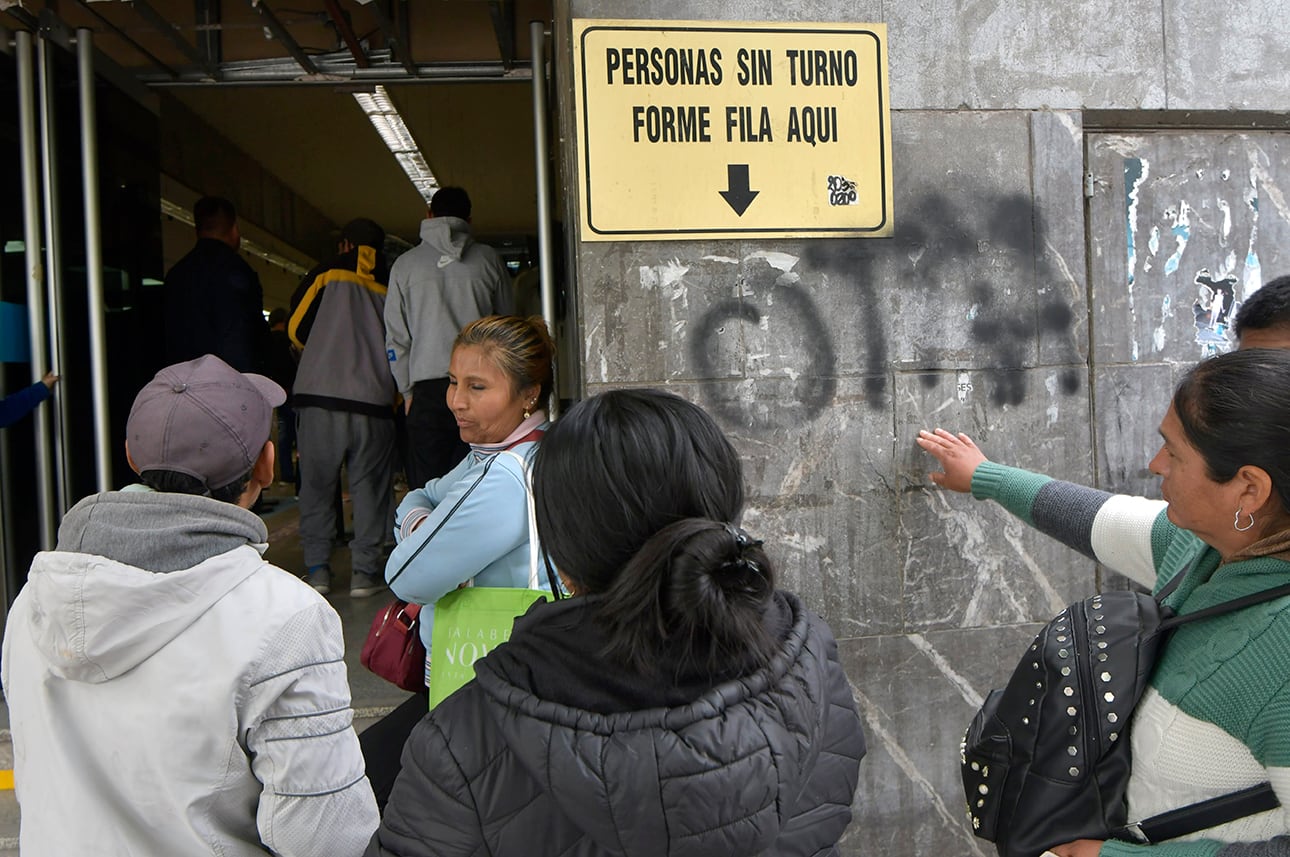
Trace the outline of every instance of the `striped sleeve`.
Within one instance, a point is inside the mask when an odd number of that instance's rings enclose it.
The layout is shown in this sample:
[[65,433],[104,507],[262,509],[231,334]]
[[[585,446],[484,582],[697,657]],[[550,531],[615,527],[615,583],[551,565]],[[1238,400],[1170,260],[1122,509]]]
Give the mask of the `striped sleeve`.
[[1166,502],[1124,495],[1108,495],[1108,499],[1094,521],[1091,540],[1094,554],[1100,562],[1148,588],[1154,588],[1157,582],[1157,558],[1164,557],[1164,547],[1172,528],[1165,517]]
[[978,499],[992,499],[1028,524],[1066,545],[1146,586],[1153,586],[1156,581],[1155,557],[1163,556],[1162,544],[1168,533],[1157,525],[1163,518],[1165,504],[1161,501],[1118,495],[987,461],[978,466],[972,477],[972,495]]

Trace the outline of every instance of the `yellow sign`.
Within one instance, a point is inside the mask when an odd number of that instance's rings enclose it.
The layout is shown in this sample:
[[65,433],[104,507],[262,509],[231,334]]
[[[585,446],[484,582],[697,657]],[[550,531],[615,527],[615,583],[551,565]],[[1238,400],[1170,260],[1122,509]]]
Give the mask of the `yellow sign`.
[[893,234],[886,25],[575,19],[574,24],[581,234],[585,241],[782,237],[881,237]]

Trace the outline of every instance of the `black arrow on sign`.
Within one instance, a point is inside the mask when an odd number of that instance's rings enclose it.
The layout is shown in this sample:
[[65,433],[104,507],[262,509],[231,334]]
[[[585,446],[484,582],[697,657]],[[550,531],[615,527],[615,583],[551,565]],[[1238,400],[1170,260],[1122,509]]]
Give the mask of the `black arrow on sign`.
[[720,193],[736,214],[740,218],[760,192],[749,189],[749,166],[745,164],[728,164],[728,190],[721,191]]

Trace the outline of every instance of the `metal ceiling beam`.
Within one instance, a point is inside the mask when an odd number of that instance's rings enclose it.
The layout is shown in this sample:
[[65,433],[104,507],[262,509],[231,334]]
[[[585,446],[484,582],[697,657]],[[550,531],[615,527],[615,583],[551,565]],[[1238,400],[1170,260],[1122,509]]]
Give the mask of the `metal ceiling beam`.
[[266,26],[277,40],[281,42],[296,62],[309,75],[319,74],[317,67],[277,18],[264,0],[248,0],[250,6],[259,13]]
[[515,10],[513,0],[489,0],[490,12],[502,62],[504,67],[509,69],[514,65],[516,56],[514,35],[515,29]]
[[3,12],[13,18],[25,27],[35,33],[39,28],[39,23],[37,17],[22,7],[17,5],[3,8]]
[[370,67],[370,62],[349,21],[342,11],[337,0],[325,0],[326,9],[338,32],[345,43],[359,68],[366,68]]
[[[299,67],[289,59],[278,60],[266,65],[259,62],[254,66],[223,64],[220,85],[323,85],[335,88],[350,84],[366,88],[377,83],[405,84],[526,82],[530,80],[530,71],[522,65],[506,71],[499,62],[471,63],[436,63],[417,66],[414,77],[374,56],[374,66],[364,69],[357,68],[350,58],[344,63],[320,63],[320,75],[301,79]],[[209,81],[194,74],[182,75],[176,79],[144,75],[138,79],[150,87],[163,88],[193,86],[210,86]]]
[[165,37],[198,67],[202,68],[211,79],[220,80],[220,73],[218,67],[209,61],[191,44],[179,34],[175,27],[152,8],[146,0],[126,0],[127,4],[152,27]]
[[222,15],[221,0],[194,0],[194,16],[196,21],[198,46],[208,63],[219,65],[222,61]]
[[373,10],[377,18],[378,25],[384,35],[392,56],[400,61],[408,75],[414,77],[418,74],[417,67],[411,56],[410,48],[383,7],[382,0],[366,3]]
[[172,79],[178,77],[178,73],[141,45],[90,5],[86,0],[72,0],[78,7],[95,17],[107,30],[125,42],[128,46],[141,55],[151,64]]

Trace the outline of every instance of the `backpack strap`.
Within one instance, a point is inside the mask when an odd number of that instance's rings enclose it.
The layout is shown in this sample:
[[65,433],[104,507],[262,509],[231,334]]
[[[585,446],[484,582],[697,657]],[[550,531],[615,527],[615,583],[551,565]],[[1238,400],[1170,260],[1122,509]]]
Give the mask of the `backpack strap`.
[[[1174,616],[1161,622],[1158,628],[1162,631],[1193,621],[1235,611],[1251,605],[1271,600],[1290,594],[1290,583],[1247,595],[1187,614]],[[1172,579],[1166,589],[1174,584]],[[1184,574],[1179,574],[1175,579],[1181,578]],[[1162,589],[1162,595],[1166,594]]]
[[1268,781],[1258,785],[1163,813],[1140,822],[1133,823],[1116,832],[1118,838],[1141,843],[1157,843],[1227,823],[1247,816],[1277,808],[1281,804]]
[[[1269,781],[1261,784],[1162,813],[1142,821],[1129,824],[1116,833],[1117,838],[1142,843],[1157,843],[1234,821],[1247,816],[1277,808],[1281,804]],[[1186,623],[1235,611],[1290,594],[1290,583],[1237,598],[1184,615],[1176,615],[1159,622],[1158,631],[1167,631]],[[1189,570],[1190,566],[1169,581],[1155,597],[1161,603],[1173,592]]]

